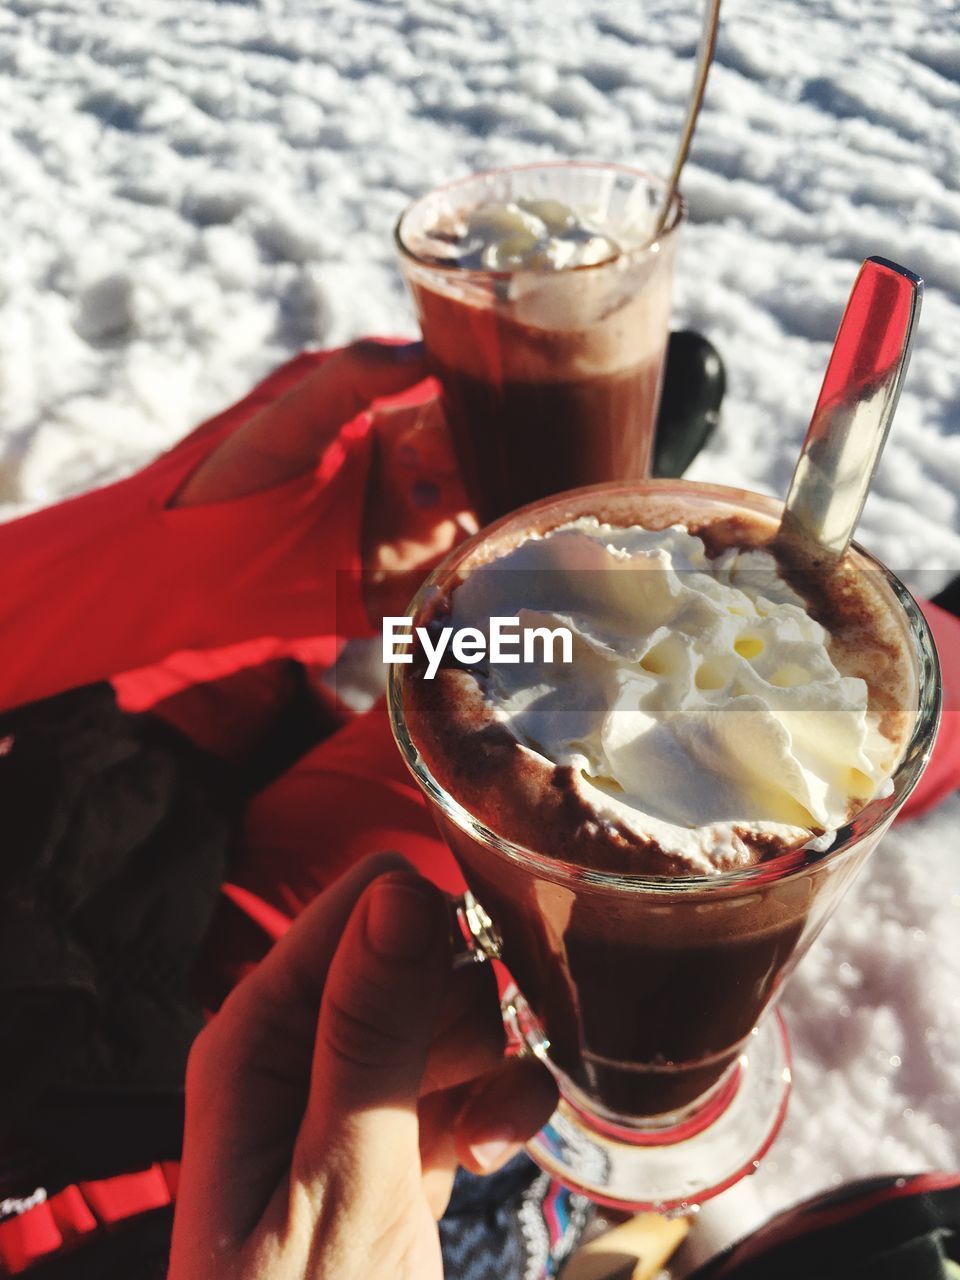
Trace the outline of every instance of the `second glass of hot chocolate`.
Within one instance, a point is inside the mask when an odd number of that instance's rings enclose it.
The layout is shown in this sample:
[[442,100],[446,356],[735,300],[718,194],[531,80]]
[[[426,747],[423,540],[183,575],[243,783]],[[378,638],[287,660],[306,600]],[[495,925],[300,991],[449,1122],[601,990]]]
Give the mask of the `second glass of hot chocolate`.
[[923,617],[898,579],[856,547],[829,573],[784,551],[776,541],[780,504],[754,494],[679,481],[586,489],[533,505],[480,532],[433,574],[410,608],[417,626],[472,627],[488,635],[492,618],[517,617],[524,632],[570,630],[571,660],[564,663],[559,642],[531,651],[532,661],[445,663],[428,679],[421,654],[390,672],[390,710],[398,742],[464,872],[471,893],[466,912],[484,951],[501,955],[522,993],[509,1010],[531,1050],[547,1060],[561,1087],[561,1109],[530,1148],[536,1159],[569,1185],[615,1205],[664,1207],[700,1201],[752,1170],[781,1121],[790,1077],[785,1041],[766,1010],[916,783],[932,746],[940,703],[936,659]]
[[400,219],[396,234],[402,268],[413,297],[429,358],[440,382],[444,406],[467,491],[482,524],[535,499],[579,485],[607,481],[639,481],[649,474],[669,322],[674,255],[684,207],[677,198],[660,235],[653,234],[665,197],[664,184],[642,172],[611,164],[585,162],[533,165],[490,171],[443,187],[417,200]]

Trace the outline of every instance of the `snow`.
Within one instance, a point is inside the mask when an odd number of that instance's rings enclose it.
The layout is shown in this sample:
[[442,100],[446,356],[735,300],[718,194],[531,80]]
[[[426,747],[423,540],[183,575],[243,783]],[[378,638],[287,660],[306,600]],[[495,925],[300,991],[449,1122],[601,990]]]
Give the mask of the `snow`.
[[[392,255],[391,227],[406,201],[434,184],[492,164],[584,155],[667,169],[690,83],[700,15],[690,0],[483,0],[342,0],[322,8],[307,0],[100,0],[10,0],[0,12],[0,309],[0,512],[10,516],[134,469],[303,345],[327,345],[367,332],[413,333],[413,320]],[[881,253],[925,275],[928,289],[909,381],[860,531],[865,544],[927,592],[960,567],[960,43],[953,0],[781,0],[768,5],[726,0],[715,68],[683,188],[691,209],[678,264],[675,322],[708,333],[726,358],[730,386],[721,429],[691,475],[784,493],[847,292],[862,257]],[[960,868],[951,855],[960,802],[953,798],[937,813],[893,832],[793,980],[785,1001],[796,1048],[796,1086],[786,1131],[756,1178],[704,1210],[698,1232],[705,1248],[791,1200],[855,1175],[960,1164],[960,930]]]

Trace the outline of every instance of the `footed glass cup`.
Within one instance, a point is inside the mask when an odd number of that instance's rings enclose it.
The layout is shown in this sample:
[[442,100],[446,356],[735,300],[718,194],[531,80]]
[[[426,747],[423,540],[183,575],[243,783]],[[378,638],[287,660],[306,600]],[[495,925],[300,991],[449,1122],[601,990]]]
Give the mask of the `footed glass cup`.
[[[770,1006],[919,779],[934,742],[940,707],[939,667],[928,626],[910,594],[892,573],[854,544],[853,564],[869,578],[902,635],[916,693],[913,724],[889,794],[866,805],[846,827],[748,869],[707,876],[643,876],[581,865],[519,845],[489,829],[434,777],[408,728],[404,690],[412,668],[399,665],[390,670],[389,705],[396,740],[470,886],[457,914],[474,958],[500,957],[519,988],[504,1000],[504,1017],[528,1051],[542,1058],[557,1079],[561,1101],[552,1119],[528,1146],[534,1160],[572,1189],[617,1208],[683,1209],[713,1196],[754,1170],[782,1124],[790,1083],[789,1047],[781,1018]],[[780,503],[745,491],[681,481],[648,481],[633,487],[595,486],[536,503],[485,529],[456,550],[430,577],[409,608],[413,618],[477,563],[506,551],[528,527],[549,528],[586,515],[624,524],[623,512],[649,494],[676,497],[696,516],[752,514],[779,519]]]

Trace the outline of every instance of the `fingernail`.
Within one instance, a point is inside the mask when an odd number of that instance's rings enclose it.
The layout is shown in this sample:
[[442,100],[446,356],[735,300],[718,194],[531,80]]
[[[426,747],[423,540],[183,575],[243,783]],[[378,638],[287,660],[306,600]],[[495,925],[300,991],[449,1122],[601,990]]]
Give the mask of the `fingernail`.
[[390,959],[414,959],[428,952],[438,936],[441,916],[437,894],[426,884],[421,888],[413,883],[387,880],[374,883],[367,909],[366,932],[369,945],[377,954]]
[[470,1154],[478,1167],[487,1170],[494,1170],[512,1150],[518,1146],[518,1140],[513,1129],[504,1127],[493,1132],[483,1140],[474,1142],[469,1145]]

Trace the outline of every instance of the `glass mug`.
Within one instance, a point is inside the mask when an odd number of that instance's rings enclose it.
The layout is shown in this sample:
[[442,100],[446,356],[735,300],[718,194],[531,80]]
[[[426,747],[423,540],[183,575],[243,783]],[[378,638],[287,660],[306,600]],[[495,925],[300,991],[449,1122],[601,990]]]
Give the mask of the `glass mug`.
[[[770,1005],[918,781],[934,743],[940,708],[939,668],[929,628],[905,586],[875,559],[853,543],[850,563],[867,574],[897,627],[912,665],[916,714],[888,796],[869,802],[846,826],[748,869],[707,876],[641,876],[578,865],[518,844],[493,832],[436,780],[409,730],[404,703],[410,666],[391,666],[388,697],[392,725],[401,753],[428,800],[469,887],[458,913],[477,958],[500,957],[520,990],[504,1002],[504,1018],[529,1051],[544,1059],[558,1082],[561,1103],[548,1124],[528,1145],[534,1160],[569,1187],[611,1207],[673,1209],[701,1202],[753,1171],[782,1124],[790,1083],[789,1047],[782,1021]],[[724,487],[667,479],[626,487],[595,486],[536,503],[477,533],[434,571],[409,607],[415,623],[423,610],[476,564],[495,558],[531,526],[544,530],[587,515],[616,524],[641,523],[644,495],[680,500],[693,516],[750,514],[778,522],[782,505],[767,497]]]
[[686,209],[678,196],[658,240],[622,250],[614,260],[560,269],[518,268],[498,270],[462,267],[427,253],[430,232],[483,202],[556,201],[591,215],[615,238],[622,230],[653,229],[667,191],[662,180],[625,166],[595,162],[566,162],[492,170],[444,186],[419,198],[400,216],[395,235],[402,270],[415,305],[431,367],[439,379],[444,409],[469,497],[482,524],[541,497],[584,484],[639,481],[649,475],[669,325],[676,242]]

